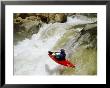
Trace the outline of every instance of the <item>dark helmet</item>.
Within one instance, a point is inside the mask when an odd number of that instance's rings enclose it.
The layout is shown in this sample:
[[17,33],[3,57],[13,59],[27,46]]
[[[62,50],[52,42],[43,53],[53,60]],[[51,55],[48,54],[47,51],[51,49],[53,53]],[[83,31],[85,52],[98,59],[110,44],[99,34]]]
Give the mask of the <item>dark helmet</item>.
[[62,52],[65,52],[65,50],[63,49],[59,50]]

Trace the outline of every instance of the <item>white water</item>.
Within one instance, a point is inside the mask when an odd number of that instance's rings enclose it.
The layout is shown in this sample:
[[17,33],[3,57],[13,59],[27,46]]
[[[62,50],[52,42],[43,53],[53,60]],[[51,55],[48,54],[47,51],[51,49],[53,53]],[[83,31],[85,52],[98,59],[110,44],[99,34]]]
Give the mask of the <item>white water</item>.
[[[15,46],[14,47],[14,74],[17,75],[47,75],[51,74],[47,71],[46,70],[45,65],[49,65],[48,66],[50,70],[55,68],[58,67],[58,64],[51,60],[48,55],[48,51],[52,49],[52,48],[60,37],[63,35],[66,30],[65,24],[62,24],[57,23],[53,24],[46,24],[42,27],[38,33],[39,34],[34,34],[30,40],[28,39],[23,40],[25,41],[20,42]],[[49,37],[48,33],[53,33],[53,36]],[[58,74],[58,72],[54,72],[54,74]],[[54,33],[49,31],[53,30],[54,32]],[[46,38],[41,38],[44,36]]]
[[[72,25],[70,24],[73,24],[86,23],[84,22],[89,23],[90,21],[81,20],[74,18],[68,18],[68,21],[65,23],[60,23],[48,24],[44,24],[42,28],[41,26],[39,33],[38,31],[38,34],[34,34],[31,39],[26,39],[20,42],[16,45],[14,47],[14,75],[48,75],[52,74],[52,75],[54,74],[55,75],[59,74],[58,70],[55,70],[59,65],[49,58],[48,53],[48,51],[52,49],[52,48],[56,43],[59,38],[66,32],[66,29],[69,29]],[[54,70],[54,72],[52,73],[48,70]]]
[[95,18],[89,18],[85,16],[78,15],[78,16],[73,17],[75,18],[71,17],[68,17],[67,22],[68,23],[76,25],[77,24],[83,24],[96,22],[98,20]]

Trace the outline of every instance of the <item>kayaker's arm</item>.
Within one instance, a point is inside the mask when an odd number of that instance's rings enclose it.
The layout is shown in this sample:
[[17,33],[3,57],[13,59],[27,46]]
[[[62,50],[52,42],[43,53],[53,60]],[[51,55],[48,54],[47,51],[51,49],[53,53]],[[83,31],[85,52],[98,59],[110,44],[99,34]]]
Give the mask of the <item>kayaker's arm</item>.
[[61,53],[59,52],[54,52],[57,53]]
[[56,54],[61,52],[53,52],[52,55],[58,55]]
[[60,53],[61,52],[56,52],[48,51],[49,55],[50,54],[56,55],[56,53]]

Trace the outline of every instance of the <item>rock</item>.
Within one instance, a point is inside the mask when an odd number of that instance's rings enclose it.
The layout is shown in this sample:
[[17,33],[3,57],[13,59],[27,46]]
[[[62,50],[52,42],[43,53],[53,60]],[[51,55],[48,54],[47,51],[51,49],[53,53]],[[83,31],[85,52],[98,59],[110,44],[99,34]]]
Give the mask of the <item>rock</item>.
[[35,16],[35,13],[17,13],[16,12],[15,17],[22,17],[20,18],[25,19],[27,17],[31,16]]
[[26,16],[25,14],[25,19],[22,18],[24,17],[18,17],[14,19],[14,39],[15,41],[14,42],[20,41],[26,38],[29,38],[34,34],[38,33],[40,26],[41,28],[42,22],[40,18],[41,17],[35,16],[28,16],[33,14],[29,14]]
[[28,37],[32,35],[33,34],[37,33],[39,30],[39,29],[43,23],[53,23],[58,22],[63,23],[61,22],[66,22],[67,18],[67,17],[68,16],[63,13],[56,13],[58,14],[54,13],[15,13],[14,16],[14,21],[13,19],[14,25],[14,33],[19,36],[25,38],[23,37]]
[[14,15],[14,19],[18,19],[20,17],[22,19],[32,20],[36,19],[37,20],[41,20],[42,22],[49,23],[62,22],[60,23],[66,22],[67,18],[67,17],[68,16],[63,13],[56,13],[58,14],[54,13],[18,13],[20,14],[17,13],[15,14]]
[[48,17],[40,15],[41,16],[39,16],[42,22],[48,23]]
[[86,24],[83,30],[86,30],[84,31],[89,30],[94,30],[92,29],[97,27],[97,23],[95,22],[96,23],[92,23]]
[[82,45],[87,45],[88,47],[86,48],[96,48],[97,46],[97,24],[95,23],[88,23],[90,24],[86,24],[84,28],[83,29],[82,31],[81,29],[81,36],[79,40],[81,46]]
[[17,17],[19,18],[14,19],[14,23],[17,24],[22,24],[23,23],[23,19],[21,17]]
[[18,16],[19,18],[20,13],[14,13],[13,16],[15,20]]
[[55,23],[55,15],[56,14],[53,13],[49,14],[49,23]]
[[23,13],[18,16],[21,17],[23,19],[24,19],[30,15],[26,13]]
[[80,13],[80,15],[83,15],[91,18],[96,17],[97,17],[97,13]]
[[55,17],[55,21],[57,22],[61,22],[62,23],[67,21],[67,16],[65,14],[61,13],[62,14],[56,14]]

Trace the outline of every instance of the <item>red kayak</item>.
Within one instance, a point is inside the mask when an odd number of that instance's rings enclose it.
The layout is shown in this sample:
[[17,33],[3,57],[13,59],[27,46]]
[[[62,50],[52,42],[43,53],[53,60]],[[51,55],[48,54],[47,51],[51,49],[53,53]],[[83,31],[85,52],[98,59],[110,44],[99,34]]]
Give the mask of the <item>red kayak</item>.
[[56,63],[69,67],[75,67],[75,65],[70,62],[71,61],[65,60],[60,60],[62,61],[57,60],[55,56],[51,54],[48,54],[50,58],[54,60]]

